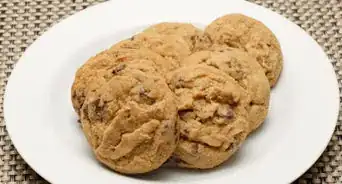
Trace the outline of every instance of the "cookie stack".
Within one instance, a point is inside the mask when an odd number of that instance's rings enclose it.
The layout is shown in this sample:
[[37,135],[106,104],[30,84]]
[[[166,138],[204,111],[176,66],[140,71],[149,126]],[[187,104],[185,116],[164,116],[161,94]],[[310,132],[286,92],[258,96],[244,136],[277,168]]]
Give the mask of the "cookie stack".
[[262,23],[249,17],[239,14],[229,14],[215,20],[203,31],[188,23],[161,23],[150,27],[129,39],[120,42],[91,58],[78,70],[72,88],[72,98],[73,106],[80,119],[83,131],[98,160],[110,168],[121,173],[130,174],[144,173],[157,169],[168,160],[174,160],[179,167],[199,169],[208,169],[219,165],[225,161],[238,150],[248,135],[261,125],[267,116],[269,104],[270,90],[276,83],[282,68],[282,55],[278,41],[271,31]]

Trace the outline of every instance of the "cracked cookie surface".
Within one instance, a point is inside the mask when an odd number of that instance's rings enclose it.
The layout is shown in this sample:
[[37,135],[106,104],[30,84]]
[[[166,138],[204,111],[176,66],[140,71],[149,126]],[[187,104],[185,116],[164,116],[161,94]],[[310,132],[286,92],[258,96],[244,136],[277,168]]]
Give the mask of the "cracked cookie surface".
[[124,40],[112,46],[112,49],[121,48],[128,48],[132,49],[143,48],[147,48],[160,55],[170,62],[174,65],[179,66],[179,61],[187,56],[191,54],[190,48],[186,41],[182,37],[175,35],[170,35],[158,34],[153,32],[145,33],[143,32],[131,37],[131,39]]
[[249,97],[245,90],[237,84],[235,80],[217,69],[204,65],[195,65],[181,68],[167,75],[167,81],[171,90],[176,94],[178,113],[179,117],[178,121],[180,128],[180,139],[174,154],[175,160],[178,160],[178,166],[182,167],[203,169],[212,168],[222,163],[230,157],[240,146],[247,136],[248,131],[247,112],[246,108],[249,100]]
[[145,61],[150,64],[155,66],[155,67],[161,74],[171,71],[177,67],[172,62],[168,62],[162,57],[158,54],[146,48],[133,49],[117,48],[111,48],[113,49],[106,50],[89,59],[88,61],[77,70],[71,91],[72,97],[72,103],[75,111],[79,114],[79,111],[81,108],[88,92],[96,89],[104,82],[103,77],[108,73],[107,71],[115,65],[126,63],[136,62],[136,60]]
[[206,27],[205,31],[210,37],[213,43],[226,45],[230,47],[238,48],[244,50],[254,57],[257,58],[256,59],[263,68],[266,75],[269,81],[271,87],[275,86],[281,72],[283,63],[283,59],[279,43],[277,39],[270,29],[267,28],[263,23],[252,18],[241,14],[229,14],[215,20],[210,24]]
[[182,60],[181,66],[188,66],[192,65],[203,64],[216,68],[230,76],[237,81],[239,85],[245,89],[250,96],[251,100],[249,104],[247,109],[248,113],[248,118],[250,125],[250,131],[253,131],[263,123],[267,115],[268,111],[270,94],[270,88],[268,80],[265,75],[262,68],[253,57],[251,57],[245,52],[237,49],[225,47],[218,47],[211,50],[197,52]]
[[112,67],[106,68],[107,72],[103,77],[101,85],[94,90],[88,92],[83,105],[80,111],[82,128],[98,160],[107,166],[119,172],[129,174],[145,173],[158,168],[170,157],[175,149],[179,131],[176,125],[177,113],[174,98],[164,79],[158,74],[152,65],[148,65],[146,61],[137,60],[139,61],[129,63],[112,65]]
[[167,35],[177,35],[183,38],[188,44],[191,51],[194,52],[206,49],[210,47],[211,45],[211,40],[210,40],[208,35],[207,35],[200,29],[191,24],[187,23],[169,22],[164,22],[162,23],[156,24],[148,28],[143,32],[151,33],[155,33]]

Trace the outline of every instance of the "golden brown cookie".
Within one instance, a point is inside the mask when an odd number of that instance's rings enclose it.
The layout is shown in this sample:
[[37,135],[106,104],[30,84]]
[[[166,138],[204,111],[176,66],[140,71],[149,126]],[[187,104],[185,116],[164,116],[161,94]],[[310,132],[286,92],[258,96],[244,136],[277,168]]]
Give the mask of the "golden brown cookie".
[[179,61],[192,53],[187,43],[182,37],[175,35],[165,35],[154,33],[141,33],[134,36],[130,39],[122,41],[112,46],[112,49],[123,48],[135,49],[142,48],[147,48],[160,55],[166,59],[170,62],[175,65],[179,65]]
[[181,66],[186,66],[200,64],[204,64],[218,69],[223,72],[227,74],[237,81],[239,85],[245,89],[251,98],[251,101],[248,106],[249,118],[248,118],[250,125],[250,131],[252,131],[258,127],[262,124],[266,117],[268,112],[270,93],[270,86],[268,80],[265,75],[262,68],[253,57],[250,56],[245,52],[237,49],[225,47],[227,48],[217,48],[210,51],[203,51],[197,52],[191,55],[185,59],[181,61]]
[[137,60],[149,60],[146,62],[152,62],[155,67],[160,73],[165,73],[173,70],[177,67],[171,62],[166,61],[163,57],[150,50],[145,48],[135,49],[129,49],[119,48],[117,49],[112,49],[104,51],[91,58],[81,67],[80,67],[76,73],[73,85],[71,90],[72,96],[72,103],[75,110],[78,113],[83,104],[85,98],[87,94],[88,90],[93,90],[97,88],[101,83],[102,85],[103,80],[98,80],[94,84],[93,81],[104,76],[109,68],[113,67],[113,62],[118,64],[123,63],[128,63]]
[[177,35],[183,38],[188,44],[192,52],[203,50],[209,48],[211,45],[211,40],[210,40],[208,35],[204,34],[204,32],[198,28],[193,25],[188,23],[168,22],[164,22],[152,26],[143,31],[149,33],[155,33],[167,35]]
[[102,85],[91,91],[89,91],[80,112],[82,128],[98,160],[107,166],[118,172],[129,174],[143,173],[151,171],[161,166],[172,154],[176,146],[176,142],[178,138],[178,127],[176,126],[177,112],[174,98],[163,77],[154,71],[153,66],[144,62],[123,63],[107,68],[107,74],[104,76],[105,82],[100,82]]
[[206,27],[205,31],[210,37],[212,41],[216,44],[221,44],[226,45],[230,47],[238,48],[246,51],[255,58],[263,68],[266,75],[270,83],[271,87],[275,86],[281,72],[282,68],[283,60],[280,46],[278,41],[274,34],[262,23],[254,19],[241,14],[230,14],[219,18],[214,21]]
[[177,98],[177,105],[179,118],[180,134],[180,139],[174,154],[175,159],[180,167],[205,169],[217,166],[229,158],[240,146],[245,139],[248,132],[247,111],[246,109],[249,101],[249,97],[245,90],[237,84],[235,80],[229,76],[215,68],[204,65],[193,65],[178,69],[171,73],[167,77],[167,81],[171,89],[175,94]]

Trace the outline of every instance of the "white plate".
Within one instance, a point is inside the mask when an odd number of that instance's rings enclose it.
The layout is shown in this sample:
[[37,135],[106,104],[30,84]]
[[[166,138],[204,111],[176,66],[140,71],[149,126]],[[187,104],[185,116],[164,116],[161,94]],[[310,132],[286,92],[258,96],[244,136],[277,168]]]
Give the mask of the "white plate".
[[[297,26],[279,15],[261,7],[243,1],[215,0],[206,1],[190,0],[172,0],[168,1],[150,0],[145,1],[135,0],[113,1],[92,7],[70,17],[53,27],[28,48],[12,73],[6,91],[4,109],[8,131],[17,149],[24,159],[44,178],[55,184],[79,183],[86,184],[121,183],[201,183],[214,182],[223,183],[290,183],[311,166],[324,150],[333,132],[337,118],[339,106],[338,86],[333,69],[328,59],[316,42]],[[223,166],[216,169],[201,172],[196,171],[161,169],[151,174],[135,177],[123,176],[104,168],[96,162],[76,121],[77,117],[71,106],[70,89],[76,69],[91,56],[117,41],[130,36],[150,24],[162,21],[174,21],[191,22],[204,26],[219,16],[237,11],[263,21],[278,37],[284,54],[284,69],[278,84],[272,92],[271,106],[267,121],[257,132],[250,137],[239,152]]]

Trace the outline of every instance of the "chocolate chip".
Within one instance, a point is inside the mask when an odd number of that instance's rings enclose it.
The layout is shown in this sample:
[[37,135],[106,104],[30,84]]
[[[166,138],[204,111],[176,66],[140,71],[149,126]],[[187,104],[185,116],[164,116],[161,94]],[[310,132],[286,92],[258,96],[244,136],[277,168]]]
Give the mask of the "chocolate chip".
[[184,79],[180,78],[180,80],[179,78],[175,86],[176,88],[180,88],[184,87],[184,81],[185,83]]
[[194,111],[191,109],[186,109],[184,110],[180,110],[178,111],[178,115],[182,117],[183,116],[187,113],[192,112]]
[[130,39],[132,42],[135,38],[135,36],[132,36]]
[[231,100],[230,99],[229,104],[231,107],[235,107],[238,106],[238,101]]
[[234,111],[230,109],[226,112],[225,117],[225,118],[230,119],[234,118]]
[[207,58],[203,58],[202,60],[201,58],[201,63],[205,63],[207,60]]
[[119,64],[119,65],[115,67],[112,71],[112,74],[116,74],[126,68],[126,64]]
[[196,41],[197,36],[194,35],[190,37],[191,41],[194,42]]
[[144,87],[140,88],[139,93],[141,95],[145,94],[145,92],[146,92],[144,88],[142,88]]
[[151,105],[155,103],[156,101],[156,99],[152,98],[154,97],[151,97],[148,95],[149,91],[142,87],[142,88],[139,89],[139,91],[140,99],[145,103],[149,105]]

